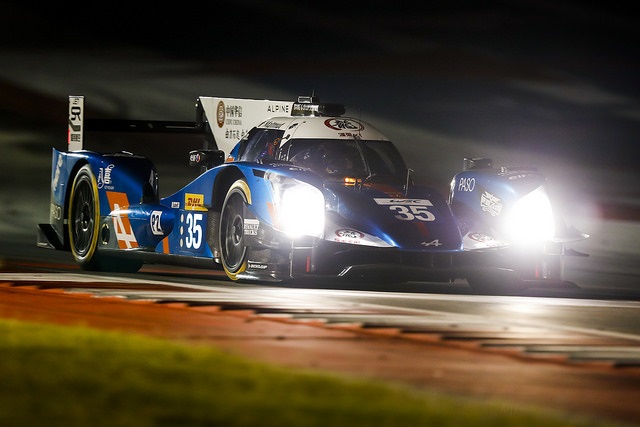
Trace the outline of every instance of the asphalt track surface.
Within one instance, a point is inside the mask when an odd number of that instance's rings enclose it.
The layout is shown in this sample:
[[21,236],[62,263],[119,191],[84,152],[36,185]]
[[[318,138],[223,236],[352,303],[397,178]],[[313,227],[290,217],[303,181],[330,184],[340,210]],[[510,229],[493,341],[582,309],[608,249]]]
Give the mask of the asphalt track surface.
[[[434,312],[410,313],[398,307],[353,302],[339,296],[343,291],[249,287],[235,288],[209,274],[206,285],[185,285],[198,275],[189,270],[151,267],[134,277],[113,277],[79,274],[71,265],[6,262],[0,276],[0,316],[33,321],[85,326],[137,333],[186,342],[216,346],[238,355],[290,367],[331,372],[380,380],[481,399],[496,399],[547,409],[579,414],[598,419],[635,423],[640,417],[637,401],[640,396],[640,348],[637,340],[555,328],[534,327],[482,325],[477,319],[465,321],[463,315],[447,314],[445,309]],[[616,364],[605,357],[577,359],[562,351],[524,351],[528,344],[539,348],[560,346],[604,352],[608,350],[626,351],[627,359]],[[393,326],[393,319],[406,315],[405,328]],[[362,323],[362,318],[377,319],[378,326]],[[415,327],[417,319],[429,322],[430,326]]]
[[139,333],[200,344],[213,344],[236,354],[286,366],[343,373],[482,399],[501,399],[544,408],[633,423],[640,419],[640,410],[636,403],[640,393],[640,338],[636,321],[640,303],[617,291],[617,298],[600,299],[597,288],[589,297],[577,289],[535,291],[533,296],[476,296],[464,283],[449,287],[435,284],[372,286],[312,285],[299,287],[279,287],[230,284],[219,272],[149,265],[136,275],[92,275],[79,272],[68,254],[39,249],[26,258],[7,257],[0,273],[0,316],[30,320],[74,324]]
[[[589,258],[572,260],[568,276],[583,290],[533,293],[530,298],[570,298],[630,306],[640,300],[639,195],[635,148],[640,132],[637,54],[633,42],[639,32],[632,11],[613,1],[608,9],[568,2],[549,4],[487,2],[486,7],[463,1],[431,7],[424,16],[399,7],[389,11],[386,2],[371,2],[372,9],[345,4],[339,10],[310,4],[250,1],[237,8],[232,2],[216,2],[216,10],[195,14],[189,1],[171,15],[132,6],[125,15],[115,10],[102,10],[102,21],[92,21],[89,13],[50,8],[36,10],[17,2],[2,3],[0,66],[0,250],[4,271],[33,274],[45,269],[60,273],[68,271],[67,260],[35,248],[35,224],[47,221],[51,147],[65,148],[67,95],[86,94],[88,108],[97,115],[125,118],[193,120],[193,100],[199,95],[286,99],[313,91],[326,101],[344,102],[360,116],[375,123],[397,143],[419,178],[445,187],[465,156],[490,156],[502,163],[530,163],[541,168],[555,188],[557,206],[571,223],[592,236],[575,248],[590,254]],[[223,310],[187,307],[182,303],[131,303],[118,298],[91,298],[54,289],[40,290],[3,278],[1,314],[37,320],[79,323],[89,321],[98,327],[144,330],[153,321],[153,335],[210,342],[236,352],[278,363],[370,376],[484,398],[501,397],[635,423],[640,419],[637,406],[640,383],[634,366],[612,368],[611,363],[572,364],[565,355],[541,358],[523,357],[521,349],[511,354],[459,346],[461,342],[478,344],[478,339],[413,342],[398,339],[392,327],[349,330],[264,317],[249,307]],[[156,144],[148,151],[158,165],[166,195],[195,173],[174,163],[189,150],[163,143],[161,151]],[[621,325],[626,335],[638,336],[636,321],[615,322],[619,311],[605,308],[592,318],[594,329]],[[431,284],[423,293],[444,295],[464,302],[473,297],[464,286],[445,290]],[[135,321],[123,325],[109,310],[131,314]],[[299,22],[293,38],[289,12]],[[192,272],[178,277],[191,281],[201,273]],[[418,291],[404,287],[404,297]],[[96,319],[86,311],[99,311]]]

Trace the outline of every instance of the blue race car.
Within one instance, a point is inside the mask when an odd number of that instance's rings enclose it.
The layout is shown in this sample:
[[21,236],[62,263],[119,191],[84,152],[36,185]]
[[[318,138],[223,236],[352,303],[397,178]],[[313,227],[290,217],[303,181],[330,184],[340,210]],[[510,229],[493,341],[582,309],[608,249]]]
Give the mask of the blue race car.
[[[462,278],[479,291],[518,289],[530,283],[563,283],[563,260],[566,255],[580,254],[565,247],[566,243],[588,237],[564,226],[555,216],[545,190],[545,177],[534,168],[494,168],[490,159],[464,159],[464,170],[453,177],[448,198],[431,188],[415,184],[402,157],[392,142],[371,125],[355,118],[345,117],[343,105],[320,103],[316,97],[300,97],[297,102],[209,97],[198,97],[195,122],[181,122],[84,119],[84,96],[69,97],[69,146],[66,152],[53,149],[52,160],[50,223],[39,225],[38,246],[70,251],[83,270],[136,272],[145,262],[179,264],[222,269],[231,280],[290,281],[318,277],[367,280],[450,282]],[[130,132],[169,132],[202,135],[203,148],[189,153],[190,164],[201,168],[201,174],[172,195],[160,197],[156,167],[148,158],[125,152],[101,153],[84,149],[85,132],[111,130]]]

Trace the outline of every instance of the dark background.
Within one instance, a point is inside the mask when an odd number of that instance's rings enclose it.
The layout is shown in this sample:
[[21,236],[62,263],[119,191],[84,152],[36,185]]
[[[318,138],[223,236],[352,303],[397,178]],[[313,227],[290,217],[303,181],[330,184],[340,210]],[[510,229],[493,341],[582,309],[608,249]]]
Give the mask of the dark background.
[[[570,217],[639,219],[640,203],[635,142],[640,138],[639,68],[636,41],[640,29],[633,3],[612,1],[591,4],[575,1],[459,1],[414,3],[381,1],[353,2],[252,1],[178,2],[166,6],[156,2],[48,3],[35,7],[25,2],[0,2],[0,122],[4,128],[40,132],[27,144],[42,165],[50,161],[50,146],[64,148],[66,135],[66,95],[58,80],[48,86],[49,69],[61,73],[56,57],[69,68],[63,86],[78,93],[95,86],[113,105],[103,110],[87,99],[87,112],[131,118],[192,120],[192,105],[197,95],[291,99],[299,94],[316,94],[324,101],[345,103],[349,114],[373,122],[398,145],[419,179],[446,191],[451,177],[461,168],[463,156],[487,156],[506,162],[539,166],[556,189],[557,206]],[[135,86],[125,95],[118,79],[110,80],[109,67],[127,72],[144,83],[148,70],[141,66],[148,59],[166,64],[147,78],[201,83],[169,86],[162,102],[154,101],[158,90]],[[213,94],[208,83],[233,78],[259,85],[259,92],[232,84],[217,84]],[[153,147],[158,162],[176,159],[171,149]],[[136,116],[144,103],[155,103],[148,118]],[[47,190],[48,172],[38,171],[37,184]],[[13,179],[6,167],[0,172],[5,183]],[[10,61],[19,56],[24,71]],[[87,72],[92,61],[100,73]]]

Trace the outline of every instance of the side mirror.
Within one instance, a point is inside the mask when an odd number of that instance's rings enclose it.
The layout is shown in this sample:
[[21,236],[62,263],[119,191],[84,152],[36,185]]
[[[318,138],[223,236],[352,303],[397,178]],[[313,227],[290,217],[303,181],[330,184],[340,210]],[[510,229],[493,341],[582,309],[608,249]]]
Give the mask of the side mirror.
[[215,167],[224,163],[225,159],[225,153],[221,150],[194,150],[189,153],[189,166],[200,166],[209,169]]

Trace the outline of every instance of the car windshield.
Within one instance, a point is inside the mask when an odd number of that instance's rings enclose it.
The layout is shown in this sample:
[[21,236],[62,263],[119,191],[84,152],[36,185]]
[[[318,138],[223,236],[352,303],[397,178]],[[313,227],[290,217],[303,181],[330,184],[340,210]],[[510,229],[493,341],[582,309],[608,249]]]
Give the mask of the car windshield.
[[319,174],[331,178],[341,178],[345,177],[364,178],[379,176],[404,178],[407,170],[403,160],[400,154],[391,142],[384,141],[319,139],[298,139],[290,142],[288,149],[287,159],[294,164],[310,169]]

